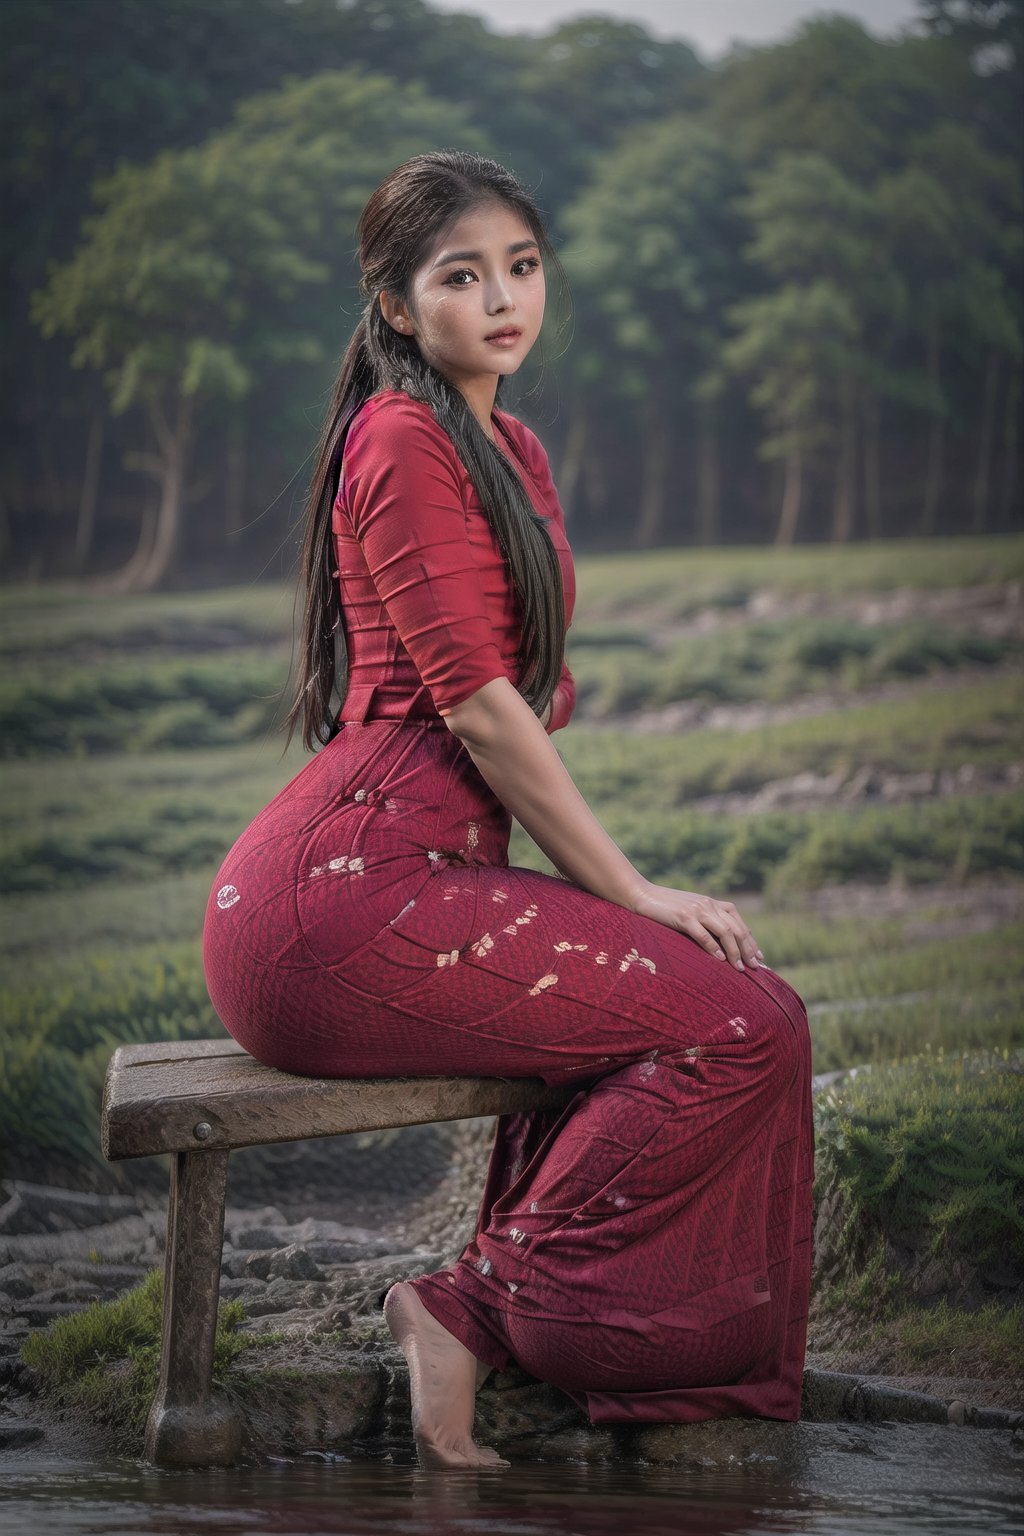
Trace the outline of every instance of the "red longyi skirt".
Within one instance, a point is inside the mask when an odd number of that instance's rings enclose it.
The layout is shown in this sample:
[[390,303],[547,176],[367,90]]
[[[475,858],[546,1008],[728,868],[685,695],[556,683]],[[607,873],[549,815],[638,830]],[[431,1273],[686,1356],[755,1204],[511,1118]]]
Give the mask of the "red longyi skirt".
[[810,1279],[813,1154],[809,1039],[805,1009],[795,991],[769,968],[739,973],[680,934],[560,879],[507,865],[510,818],[443,721],[348,723],[264,809],[229,852],[211,894],[203,938],[210,997],[228,1030],[253,1056],[285,1071],[316,1076],[489,1075],[580,1082],[567,1108],[499,1119],[475,1238],[452,1267],[412,1281],[424,1306],[483,1361],[499,1367],[512,1360],[583,1404],[593,1421],[687,1421],[735,1413],[794,1420],[799,1415]]

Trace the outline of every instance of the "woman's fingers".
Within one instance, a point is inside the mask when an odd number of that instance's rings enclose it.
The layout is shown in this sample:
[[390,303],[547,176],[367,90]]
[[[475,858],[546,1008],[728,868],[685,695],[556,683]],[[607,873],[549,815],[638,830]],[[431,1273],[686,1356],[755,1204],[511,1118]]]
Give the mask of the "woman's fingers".
[[735,967],[742,966],[742,956],[738,938],[733,921],[718,903],[709,902],[706,909],[701,913],[701,920],[706,928],[716,936],[727,960]]
[[677,890],[646,883],[634,909],[683,932],[693,939],[708,953],[741,969],[763,963],[763,956],[752,934],[733,903],[719,901],[699,893]]
[[681,930],[696,941],[703,948],[717,959],[724,960],[726,956],[715,937],[701,922],[696,916],[689,914],[682,919]]
[[707,931],[715,937],[725,958],[736,968],[757,964],[757,944],[734,905],[708,900],[699,912],[699,920]]

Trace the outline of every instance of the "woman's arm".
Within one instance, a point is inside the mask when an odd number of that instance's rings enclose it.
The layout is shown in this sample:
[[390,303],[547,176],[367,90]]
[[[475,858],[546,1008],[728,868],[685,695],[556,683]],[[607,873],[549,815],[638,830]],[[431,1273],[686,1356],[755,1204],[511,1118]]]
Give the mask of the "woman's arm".
[[537,717],[506,676],[492,680],[444,714],[447,726],[461,740],[488,785],[565,877],[590,892],[688,934],[710,952],[739,966],[758,963],[758,946],[734,906],[697,894],[654,885],[639,873],[594,816]]

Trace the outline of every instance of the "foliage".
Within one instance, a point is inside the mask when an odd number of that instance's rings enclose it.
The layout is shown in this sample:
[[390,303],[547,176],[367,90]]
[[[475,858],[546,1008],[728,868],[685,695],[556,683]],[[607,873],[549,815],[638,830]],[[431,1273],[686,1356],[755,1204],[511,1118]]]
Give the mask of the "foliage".
[[[1018,6],[927,4],[923,34],[880,40],[847,16],[814,17],[778,46],[739,50],[709,70],[683,42],[663,42],[631,22],[587,15],[534,35],[499,36],[473,17],[436,12],[421,0],[251,0],[92,1],[88,29],[59,0],[9,0],[2,10],[5,123],[11,148],[1,170],[12,325],[0,532],[17,572],[125,569],[124,581],[164,576],[176,547],[204,573],[279,568],[288,487],[309,455],[321,402],[358,307],[350,258],[359,203],[371,185],[409,151],[449,143],[490,147],[540,191],[580,293],[577,346],[551,365],[565,408],[545,404],[540,421],[574,512],[577,544],[608,547],[686,539],[853,536],[1012,526],[1020,492],[1020,24]],[[148,515],[138,471],[160,477],[159,515]]]
[[870,1254],[878,1255],[877,1241],[923,1251],[950,1264],[960,1258],[981,1267],[998,1264],[1003,1273],[1024,1277],[1024,1086],[1019,1059],[988,1055],[946,1058],[941,1051],[895,1066],[860,1072],[819,1098],[817,1108],[817,1182],[820,1190],[839,1192],[842,1230],[829,1237],[832,1250],[843,1254],[851,1272]]
[[[110,1302],[95,1303],[81,1312],[59,1319],[28,1337],[22,1347],[22,1360],[36,1372],[45,1391],[61,1407],[79,1409],[115,1428],[123,1452],[138,1454],[158,1378],[163,1306],[163,1273],[154,1269],[141,1284]],[[244,1317],[242,1304],[232,1301],[220,1303],[214,1347],[213,1380],[222,1381],[239,1355],[254,1342],[252,1336],[238,1332]]]
[[122,1044],[215,1035],[222,1029],[207,996],[196,944],[191,943],[76,956],[74,966],[60,979],[9,979],[0,993],[0,1172],[14,1167],[77,1168],[76,1179],[103,1167],[98,1128],[104,1074],[112,1052]]

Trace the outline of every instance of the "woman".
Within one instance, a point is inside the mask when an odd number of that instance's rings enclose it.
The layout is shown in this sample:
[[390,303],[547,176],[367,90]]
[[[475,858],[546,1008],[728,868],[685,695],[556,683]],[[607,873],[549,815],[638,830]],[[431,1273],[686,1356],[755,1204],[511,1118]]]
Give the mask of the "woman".
[[[395,170],[369,199],[358,228],[367,309],[346,352],[322,437],[306,527],[304,660],[290,723],[322,748],[244,833],[224,863],[209,902],[204,942],[209,994],[228,1029],[255,1057],[287,1071],[317,1075],[524,1075],[582,1085],[564,1112],[511,1115],[500,1120],[475,1238],[452,1268],[392,1287],[385,1317],[409,1364],[417,1452],[426,1464],[479,1467],[501,1459],[472,1440],[474,1390],[489,1370],[513,1360],[584,1405],[593,1421],[686,1420],[736,1413],[795,1419],[799,1411],[810,1260],[811,1135],[807,1018],[797,994],[770,969],[734,905],[646,881],[592,816],[549,738],[572,714],[575,687],[562,653],[575,595],[572,561],[545,453],[531,431],[494,405],[499,380],[520,367],[540,331],[545,299],[544,259],[557,266],[535,204],[511,174],[478,156],[449,152],[418,156]],[[507,848],[513,814],[565,878],[508,867]]]

